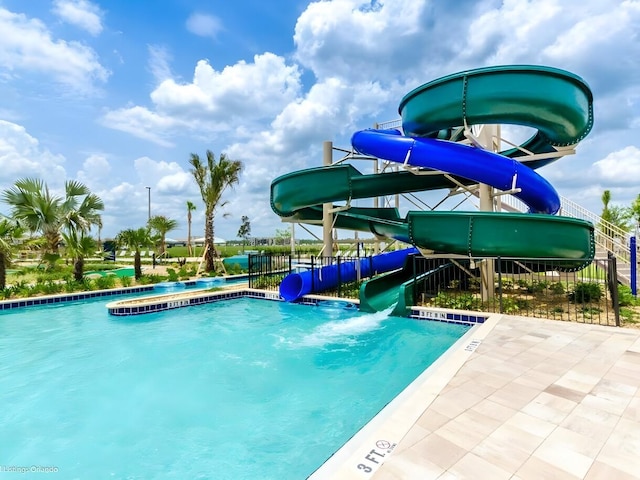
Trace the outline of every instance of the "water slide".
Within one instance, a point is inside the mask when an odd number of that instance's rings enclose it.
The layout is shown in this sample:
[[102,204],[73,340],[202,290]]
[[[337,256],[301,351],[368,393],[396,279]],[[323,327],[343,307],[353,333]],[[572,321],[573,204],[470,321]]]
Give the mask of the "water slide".
[[321,292],[334,288],[340,283],[352,282],[359,278],[366,278],[402,268],[408,255],[418,253],[417,249],[409,248],[385,253],[355,261],[347,261],[322,267],[317,269],[291,273],[284,278],[280,286],[280,294],[285,301],[294,301],[307,294]]
[[[556,148],[574,146],[590,132],[593,123],[592,94],[587,84],[578,76],[555,68],[523,65],[491,67],[461,72],[432,81],[408,93],[399,104],[403,133],[392,130],[364,130],[353,134],[352,145],[357,152],[405,165],[413,169],[367,176],[348,164],[302,170],[277,177],[271,184],[271,206],[277,214],[292,221],[314,224],[322,223],[322,203],[345,202],[349,208],[336,213],[335,228],[358,230],[399,240],[429,251],[469,256],[508,257],[562,260],[561,267],[567,270],[579,269],[589,264],[595,252],[592,224],[583,220],[556,216],[560,205],[558,194],[535,170],[560,158],[563,153]],[[483,183],[502,191],[509,191],[528,205],[530,213],[421,211],[411,211],[403,219],[395,208],[372,208],[350,207],[351,201],[357,199],[446,188]],[[471,125],[512,124],[535,128],[535,134],[521,145],[498,153],[457,142]],[[432,173],[428,175],[415,175],[415,169]],[[528,160],[529,154],[536,154],[535,160]]]

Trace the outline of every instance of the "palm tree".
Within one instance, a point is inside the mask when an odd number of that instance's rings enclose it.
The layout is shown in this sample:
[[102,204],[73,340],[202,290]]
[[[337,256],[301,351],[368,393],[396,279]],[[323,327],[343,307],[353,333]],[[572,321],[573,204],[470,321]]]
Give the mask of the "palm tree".
[[153,246],[153,241],[149,228],[140,228],[138,229],[129,229],[121,231],[116,235],[115,240],[119,248],[126,248],[131,250],[135,250],[134,259],[134,271],[135,279],[138,280],[142,277],[141,262],[141,257],[140,252],[142,248],[147,248]]
[[24,231],[18,226],[16,222],[6,218],[2,218],[0,221],[0,289],[4,289],[6,286],[6,270],[11,264],[12,253],[14,249],[15,240],[20,238]]
[[611,239],[620,236],[619,229],[627,233],[630,229],[629,220],[631,217],[631,210],[618,206],[609,206],[611,199],[611,193],[609,190],[605,190],[602,195],[601,199],[603,203],[603,209],[601,215],[601,220],[600,229],[605,235],[607,250],[613,250],[613,244]]
[[12,207],[12,216],[25,228],[31,232],[41,234],[44,240],[43,257],[49,254],[52,258],[57,256],[63,230],[69,233],[90,231],[92,225],[98,224],[100,217],[99,211],[104,210],[104,204],[100,198],[94,194],[82,183],[72,180],[65,182],[65,196],[61,197],[53,195],[46,184],[41,179],[29,178],[17,180],[13,187],[4,191],[1,198]]
[[188,227],[187,246],[188,256],[193,256],[193,253],[191,245],[191,235],[192,215],[192,211],[196,210],[196,205],[190,201],[187,201],[187,217]]
[[177,221],[166,217],[161,215],[157,215],[152,217],[148,220],[148,224],[149,228],[155,232],[160,237],[161,247],[161,254],[164,254],[166,250],[166,234],[170,231],[175,229],[178,225]]
[[214,245],[214,220],[217,206],[224,206],[226,202],[219,205],[222,195],[227,187],[231,187],[239,182],[239,175],[242,169],[242,162],[229,159],[223,152],[217,163],[213,152],[206,150],[207,163],[205,165],[198,155],[192,153],[189,162],[193,167],[191,171],[200,190],[205,207],[205,248],[206,270],[210,272],[214,270],[214,259],[217,254]]
[[82,232],[72,232],[68,233],[61,233],[65,244],[67,254],[73,258],[74,266],[74,279],[78,282],[82,281],[84,274],[84,259],[95,253],[97,243],[94,239]]

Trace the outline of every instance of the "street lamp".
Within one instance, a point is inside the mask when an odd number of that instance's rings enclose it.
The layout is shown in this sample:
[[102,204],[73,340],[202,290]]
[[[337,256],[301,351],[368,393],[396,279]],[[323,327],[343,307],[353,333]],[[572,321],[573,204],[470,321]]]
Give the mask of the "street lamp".
[[150,220],[151,216],[151,187],[149,186],[144,187],[147,189],[148,193],[148,220]]

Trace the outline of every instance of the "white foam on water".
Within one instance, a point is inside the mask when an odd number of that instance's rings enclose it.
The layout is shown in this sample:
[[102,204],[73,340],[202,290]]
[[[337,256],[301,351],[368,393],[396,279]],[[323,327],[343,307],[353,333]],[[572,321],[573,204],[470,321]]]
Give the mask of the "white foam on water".
[[304,336],[297,344],[299,346],[322,346],[333,343],[357,343],[357,337],[364,334],[378,329],[383,321],[385,321],[393,310],[394,306],[392,306],[387,309],[380,312],[372,313],[339,320],[335,320],[327,322],[318,326],[310,333]]

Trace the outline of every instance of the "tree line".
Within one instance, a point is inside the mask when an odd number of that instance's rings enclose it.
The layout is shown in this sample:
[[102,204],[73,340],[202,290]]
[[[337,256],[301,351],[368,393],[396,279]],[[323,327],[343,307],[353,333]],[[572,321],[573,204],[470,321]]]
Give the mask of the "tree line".
[[[79,281],[83,279],[85,259],[94,256],[97,250],[101,250],[100,233],[105,202],[82,183],[74,180],[65,181],[63,195],[54,195],[46,183],[38,178],[22,178],[0,194],[0,199],[10,207],[10,215],[0,217],[0,290],[6,287],[7,268],[11,266],[14,253],[19,249],[35,250],[40,256],[40,263],[48,269],[53,269],[62,256],[60,252],[62,246],[67,257],[72,259],[74,280]],[[222,196],[226,189],[238,183],[243,166],[241,161],[229,159],[223,152],[217,160],[212,151],[208,150],[204,159],[193,153],[189,157],[190,171],[200,191],[205,210],[205,268],[208,272],[215,270],[215,259],[218,255],[214,243],[214,222],[217,209],[227,203],[221,203]],[[144,227],[121,230],[115,237],[116,248],[126,248],[134,251],[134,267],[136,280],[141,277],[141,250],[159,245],[163,254],[166,250],[166,234],[177,227],[178,222],[161,215],[150,217]],[[197,208],[193,202],[187,201],[188,245],[190,251],[192,212]],[[95,227],[98,231],[98,241],[89,235]]]

